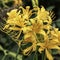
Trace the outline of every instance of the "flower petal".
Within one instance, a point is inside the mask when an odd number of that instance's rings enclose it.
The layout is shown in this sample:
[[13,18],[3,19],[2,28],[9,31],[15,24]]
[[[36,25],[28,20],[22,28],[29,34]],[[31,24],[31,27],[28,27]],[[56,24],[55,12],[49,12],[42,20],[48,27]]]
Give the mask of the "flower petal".
[[53,58],[49,51],[46,49],[46,53],[45,51],[47,57],[49,60],[53,60]]
[[44,49],[43,48],[39,48],[38,52],[39,51],[41,54]]
[[50,49],[56,49],[60,50],[60,47],[56,45],[52,45],[54,46],[50,46]]
[[29,55],[30,51],[31,53],[32,47],[33,46],[29,47],[23,50],[23,54],[25,55]]

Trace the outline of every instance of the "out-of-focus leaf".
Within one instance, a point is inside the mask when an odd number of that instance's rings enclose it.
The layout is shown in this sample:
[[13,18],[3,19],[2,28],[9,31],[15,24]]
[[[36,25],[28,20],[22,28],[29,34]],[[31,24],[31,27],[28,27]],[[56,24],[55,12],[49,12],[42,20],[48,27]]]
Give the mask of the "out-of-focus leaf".
[[49,11],[53,10],[55,7],[56,6],[50,6],[46,9]]
[[13,1],[14,0],[2,0],[6,3]]
[[0,60],[3,58],[4,54],[4,52],[0,50]]
[[[18,50],[19,48],[18,46],[14,40],[13,41],[11,37],[9,37],[9,35],[7,35],[7,34],[1,31],[0,31],[0,49],[2,51],[0,54],[1,56],[0,56],[0,60],[1,58],[4,58],[5,60],[9,60],[10,59],[11,60],[11,59],[14,60],[14,59],[17,59],[17,60],[22,60],[22,55],[19,54]],[[4,52],[4,55],[1,53]],[[5,54],[7,54],[7,56],[5,56]],[[12,55],[10,56],[10,55]],[[1,54],[2,54],[2,55]],[[7,56],[8,56],[8,57]],[[11,57],[12,56],[12,57]],[[17,57],[16,57],[17,56]]]
[[15,60],[15,58],[9,55],[6,55],[5,60]]
[[58,54],[58,50],[52,50],[52,54],[54,55]]
[[57,21],[55,22],[58,28],[60,28],[60,19],[57,19],[59,20],[55,20]]
[[17,52],[18,46],[16,43],[17,42],[15,42],[10,38],[12,37],[10,37],[6,34],[1,31],[0,32],[0,44],[3,45],[4,48],[14,52]]

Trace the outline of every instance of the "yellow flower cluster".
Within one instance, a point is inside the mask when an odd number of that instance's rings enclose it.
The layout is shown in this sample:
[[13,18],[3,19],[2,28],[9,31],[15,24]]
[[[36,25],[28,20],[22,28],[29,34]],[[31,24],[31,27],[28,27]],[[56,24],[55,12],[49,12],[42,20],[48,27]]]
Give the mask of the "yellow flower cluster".
[[4,30],[9,29],[11,31],[19,31],[19,34],[15,37],[18,38],[19,38],[22,31],[24,35],[23,43],[29,43],[29,42],[33,44],[31,46],[26,48],[26,49],[23,50],[23,54],[25,55],[29,55],[30,52],[32,52],[36,51],[36,48],[39,47],[38,50],[41,54],[43,50],[44,51],[45,51],[46,56],[49,60],[53,60],[53,58],[50,52],[52,52],[49,50],[54,49],[60,50],[60,46],[59,48],[60,44],[60,30],[59,32],[58,28],[56,28],[51,25],[52,23],[52,19],[51,19],[49,11],[46,11],[44,7],[42,6],[41,8],[37,7],[36,7],[31,10],[30,11],[30,7],[28,6],[25,7],[27,8],[20,7],[21,10],[15,9],[14,9],[7,13],[8,17],[7,21],[6,22],[6,26],[5,24]]

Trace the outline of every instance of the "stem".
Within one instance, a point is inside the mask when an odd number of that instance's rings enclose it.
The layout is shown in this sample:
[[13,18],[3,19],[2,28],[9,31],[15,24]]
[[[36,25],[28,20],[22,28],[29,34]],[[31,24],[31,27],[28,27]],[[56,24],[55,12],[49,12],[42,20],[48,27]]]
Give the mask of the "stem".
[[1,0],[2,3],[4,7],[8,8],[8,7],[3,0]]
[[45,52],[46,51],[42,52],[42,60],[46,60],[46,57]]
[[19,48],[18,48],[16,56],[16,60],[17,60],[18,55],[20,50],[20,44],[21,42],[19,40],[19,45],[18,43]]
[[38,47],[36,47],[36,49],[33,60],[38,60],[38,53],[37,50],[38,52]]
[[32,0],[32,3],[33,7],[37,7],[38,5],[38,0]]
[[16,56],[16,59],[14,60],[18,60],[17,59],[19,52],[19,48],[18,48]]
[[[1,50],[6,54],[3,58],[2,60],[4,60],[6,56],[6,55],[10,55],[14,57],[15,58],[16,57],[16,53],[3,49],[3,48],[0,44],[0,50]],[[22,60],[22,55],[18,54],[17,59],[18,60]],[[8,52],[8,53],[7,54],[7,52]]]

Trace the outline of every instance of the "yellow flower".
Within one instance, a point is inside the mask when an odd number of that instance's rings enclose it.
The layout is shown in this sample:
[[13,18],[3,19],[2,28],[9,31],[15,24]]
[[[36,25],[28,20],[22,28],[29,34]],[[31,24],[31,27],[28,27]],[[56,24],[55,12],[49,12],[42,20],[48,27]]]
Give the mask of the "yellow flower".
[[[16,26],[22,27],[23,25],[24,27],[24,22],[20,14],[20,11],[17,12],[17,9],[13,9],[13,10],[8,13],[7,12],[8,18],[8,20],[6,22],[7,25],[11,25],[12,26],[8,29],[14,30],[17,29],[15,30],[21,30],[17,27]],[[6,26],[5,27],[6,29]],[[15,28],[15,29],[14,29],[14,28]]]
[[21,16],[20,11],[17,10],[19,9],[14,9],[12,10],[11,11],[7,13],[8,17],[8,19],[7,19],[5,27],[2,29],[6,30],[6,28],[8,32],[8,30],[13,31],[19,31],[18,37],[19,36],[21,32],[21,28],[25,26],[24,24],[25,24]]
[[49,33],[49,30],[53,27],[52,26],[48,24],[46,25],[44,25],[42,21],[39,22],[38,20],[37,22],[33,22],[33,24],[32,24],[30,29],[32,29],[32,31],[36,32],[34,33],[39,33],[43,30],[46,29],[48,32],[46,33]]
[[49,24],[53,23],[52,22],[52,20],[50,16],[48,10],[47,12],[43,6],[42,5],[41,10],[39,7],[35,8],[37,11],[37,17],[36,15],[37,20],[42,20],[43,22],[47,22]]
[[24,7],[20,7],[22,10],[22,18],[25,20],[29,20],[29,19],[33,13],[32,14],[32,10],[30,10],[30,6],[26,6],[26,9],[22,8]]
[[29,19],[32,14],[32,9],[31,11],[29,6],[27,6],[25,10],[23,7],[19,7],[22,9],[22,14],[20,9],[20,11],[17,10],[19,9],[14,9],[7,13],[8,17],[7,22],[6,20],[6,24],[4,28],[5,29],[7,29],[13,31],[11,30],[15,31],[19,31],[19,32],[23,30],[24,33],[31,30],[29,27],[30,26],[26,27],[28,26],[26,25],[30,25],[30,22],[29,21],[25,21]]
[[32,31],[36,33],[39,33],[40,30],[43,29],[43,24],[38,22],[39,23],[34,23],[31,27]]
[[58,28],[52,28],[54,29],[50,31],[52,36],[52,37],[56,37],[58,40],[58,32],[59,34]]
[[[42,51],[45,51],[45,53],[47,57],[49,60],[53,60],[53,58],[50,52],[52,48],[53,49],[57,49],[60,50],[60,46],[59,48],[60,44],[59,46],[60,40],[60,31],[58,29],[51,26],[52,20],[48,11],[46,11],[44,7],[38,8],[40,7],[36,7],[36,9],[32,8],[34,9],[32,10],[30,10],[30,6],[26,6],[26,8],[20,7],[21,10],[19,12],[18,9],[14,9],[7,13],[8,17],[7,21],[6,22],[6,26],[5,24],[4,31],[6,28],[7,32],[8,30],[12,31],[13,34],[13,31],[18,31],[18,33],[15,33],[16,37],[14,37],[18,39],[20,36],[22,31],[24,35],[24,38],[22,42],[25,44],[27,43],[31,43],[32,45],[28,47],[23,50],[22,51],[24,55],[29,55],[31,51],[32,52],[35,52],[36,51],[36,47],[39,46],[38,52],[39,50],[40,54]],[[32,14],[36,14],[36,17],[32,18],[31,19]],[[42,36],[40,40],[40,37],[38,35]],[[43,39],[43,42],[39,41]],[[33,11],[33,10],[37,10],[34,12]]]
[[38,18],[40,18],[40,20],[46,20],[49,14],[50,13],[46,11],[44,7],[40,8],[42,9],[38,8],[37,17]]
[[51,31],[51,33],[53,36],[53,37],[58,39],[59,41],[58,45],[60,46],[60,30],[59,32],[58,28],[54,28],[54,31]]
[[29,27],[31,26],[26,26],[21,29],[22,30],[24,34],[30,32],[28,31],[32,31],[33,30]]
[[42,44],[41,42],[37,43],[37,46],[40,46],[39,50],[38,50],[40,53],[45,50],[45,53],[47,57],[49,60],[53,60],[53,58],[50,52],[48,51],[52,49],[56,49],[60,50],[60,48],[57,43],[59,43],[58,39],[55,39],[53,38],[50,40],[48,35],[45,35],[44,40],[44,42]]
[[47,25],[43,25],[43,29],[46,29],[47,31],[48,34],[51,28],[52,30],[52,26],[48,24]]
[[23,50],[23,54],[25,55],[29,55],[31,52],[36,51],[36,44],[37,42],[35,37],[33,33],[34,32],[27,32],[29,33],[25,34],[24,39],[24,41],[22,42],[27,43],[29,42],[33,44],[29,47]]
[[8,19],[10,19],[18,17],[20,13],[20,10],[18,13],[18,9],[15,9],[11,10],[11,11],[7,13],[8,17]]

